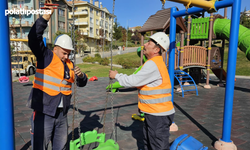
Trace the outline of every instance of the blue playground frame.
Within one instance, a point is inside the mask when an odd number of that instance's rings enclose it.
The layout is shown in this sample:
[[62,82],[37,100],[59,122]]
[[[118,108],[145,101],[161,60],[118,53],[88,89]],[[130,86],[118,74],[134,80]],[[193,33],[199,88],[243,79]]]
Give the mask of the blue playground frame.
[[[1,69],[0,79],[2,80],[2,84],[0,87],[1,94],[0,105],[0,117],[2,121],[0,128],[0,144],[4,149],[8,149],[12,150],[15,149],[14,128],[13,100],[12,80],[11,65],[10,48],[9,25],[8,16],[5,16],[5,12],[8,8],[8,0],[3,0],[0,4],[0,11],[1,9],[0,18],[1,22],[0,27],[0,31],[1,35],[0,39],[1,51],[0,59]],[[237,51],[238,43],[234,41],[238,41],[239,28],[240,12],[241,0],[225,0],[221,1],[215,2],[215,7],[217,10],[221,8],[233,6],[232,7],[231,25],[230,34],[229,48],[228,59],[227,72],[227,76],[225,96],[224,118],[223,123],[223,131],[221,140],[225,142],[231,142],[230,138],[231,134],[232,114],[233,107],[234,87],[235,72],[236,68]],[[176,23],[176,18],[179,17],[200,12],[205,12],[206,10],[201,8],[195,7],[185,10],[177,11],[175,7],[171,8],[170,29],[170,42],[169,69],[170,78],[173,85],[174,81],[174,74],[175,52]],[[174,90],[172,88],[172,96]]]
[[[234,83],[236,67],[237,53],[238,42],[234,42],[238,40],[239,28],[240,14],[241,0],[222,0],[224,1],[219,1],[215,2],[215,6],[216,10],[223,8],[232,6],[231,19],[230,37],[229,44],[229,48],[227,70],[227,77],[226,84],[224,112],[223,124],[223,128],[221,141],[228,142],[232,142],[230,139],[231,134],[232,114],[233,107],[234,87]],[[194,14],[200,12],[205,12],[206,10],[202,8],[195,7],[185,10],[181,10],[179,11],[174,7],[171,8],[170,23],[170,44],[169,65],[169,70],[170,78],[172,85],[172,100],[174,100],[173,92],[174,75],[175,53],[175,47],[176,27],[176,18],[183,16],[188,15]]]

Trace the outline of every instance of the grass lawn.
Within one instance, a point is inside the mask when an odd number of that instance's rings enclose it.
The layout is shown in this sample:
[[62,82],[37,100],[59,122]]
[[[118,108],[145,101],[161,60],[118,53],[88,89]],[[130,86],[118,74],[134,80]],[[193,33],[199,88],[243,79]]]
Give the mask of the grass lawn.
[[[237,56],[236,71],[236,75],[250,76],[250,62],[246,57],[245,53],[238,49]],[[223,67],[226,72],[227,67],[228,55],[228,51],[227,49],[224,53],[224,62]]]
[[[104,66],[97,64],[86,64],[82,63],[84,64],[78,64],[78,65],[82,72],[86,73],[88,76],[89,77],[95,76],[100,77],[108,77],[110,68],[110,66]],[[135,72],[137,70],[135,69],[123,69],[115,67],[114,66],[112,70],[116,70],[120,73],[128,74],[129,75]]]
[[[250,62],[246,57],[245,53],[238,48],[237,54],[236,71],[236,75],[249,76],[250,76]],[[227,70],[228,54],[228,48],[229,44],[227,40],[226,39],[225,46],[224,56],[223,67],[226,72]],[[214,44],[217,45],[219,47],[221,47],[221,44],[220,43],[216,43],[218,44]]]
[[[128,53],[120,55],[113,56],[113,64],[119,64],[117,63],[119,59],[123,58],[124,59],[136,61],[140,62],[140,58],[137,54],[137,52],[130,52],[132,53]],[[112,57],[108,57],[109,59]]]

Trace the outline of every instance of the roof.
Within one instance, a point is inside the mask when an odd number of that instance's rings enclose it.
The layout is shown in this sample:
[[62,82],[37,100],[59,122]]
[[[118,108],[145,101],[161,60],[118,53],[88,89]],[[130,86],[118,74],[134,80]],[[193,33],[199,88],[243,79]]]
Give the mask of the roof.
[[[150,31],[168,31],[167,28],[169,28],[170,20],[170,14],[171,8],[167,8],[169,9],[160,10],[156,12],[156,14],[150,16],[139,31],[140,33]],[[185,27],[183,19],[180,17],[176,19],[177,23],[177,26],[176,31],[179,32],[180,30],[184,30],[182,31],[187,32],[187,28]]]

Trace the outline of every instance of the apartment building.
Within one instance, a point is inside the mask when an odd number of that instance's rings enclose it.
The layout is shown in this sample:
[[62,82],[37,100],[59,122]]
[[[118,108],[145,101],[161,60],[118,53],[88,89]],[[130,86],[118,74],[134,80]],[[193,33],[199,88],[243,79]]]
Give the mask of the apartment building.
[[[43,37],[45,37],[47,42],[47,44],[50,48],[53,44],[55,39],[54,37],[56,32],[59,31],[65,32],[69,32],[69,24],[68,15],[69,9],[71,12],[72,6],[65,0],[52,0],[52,3],[56,4],[60,4],[59,5],[58,9],[55,9],[54,13],[52,16],[51,20],[48,22],[48,26],[44,32]],[[41,17],[40,16],[39,14],[35,15],[31,14],[30,15],[22,14],[24,15],[16,14],[9,14],[9,25],[11,29],[10,30],[10,38],[15,38],[13,34],[13,31],[11,27],[12,26],[14,27],[17,34],[16,38],[23,39],[28,39],[28,34],[30,30],[37,18]],[[40,7],[42,7],[45,0],[8,0],[8,9],[11,10],[23,9],[28,10],[39,10]],[[28,50],[29,48],[27,42],[19,42],[18,45],[23,50]]]
[[[111,15],[113,14],[108,11],[108,9],[102,6],[102,3],[97,0],[94,2],[91,0],[89,2],[85,1],[79,1],[75,0],[74,4],[75,6],[74,14],[75,18],[75,29],[77,29],[83,36],[84,34],[84,42],[86,45],[86,50],[90,51],[91,52],[95,52],[98,50],[98,46],[100,49],[102,45],[108,45],[111,41],[111,32],[113,25],[112,26],[112,21],[115,16]],[[69,18],[73,18],[73,12],[69,12]],[[68,2],[72,5],[72,0]]]

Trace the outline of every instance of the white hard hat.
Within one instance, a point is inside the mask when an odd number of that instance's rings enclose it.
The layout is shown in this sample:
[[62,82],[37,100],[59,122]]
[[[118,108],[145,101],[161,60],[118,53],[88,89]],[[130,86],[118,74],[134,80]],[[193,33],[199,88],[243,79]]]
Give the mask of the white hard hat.
[[163,32],[158,32],[156,33],[151,36],[150,35],[150,39],[154,40],[157,44],[161,46],[166,52],[169,47],[170,43],[170,41],[168,35]]
[[54,44],[55,46],[59,46],[65,49],[70,50],[74,50],[72,42],[72,40],[68,35],[64,34],[57,36],[56,40],[55,38],[55,43]]

